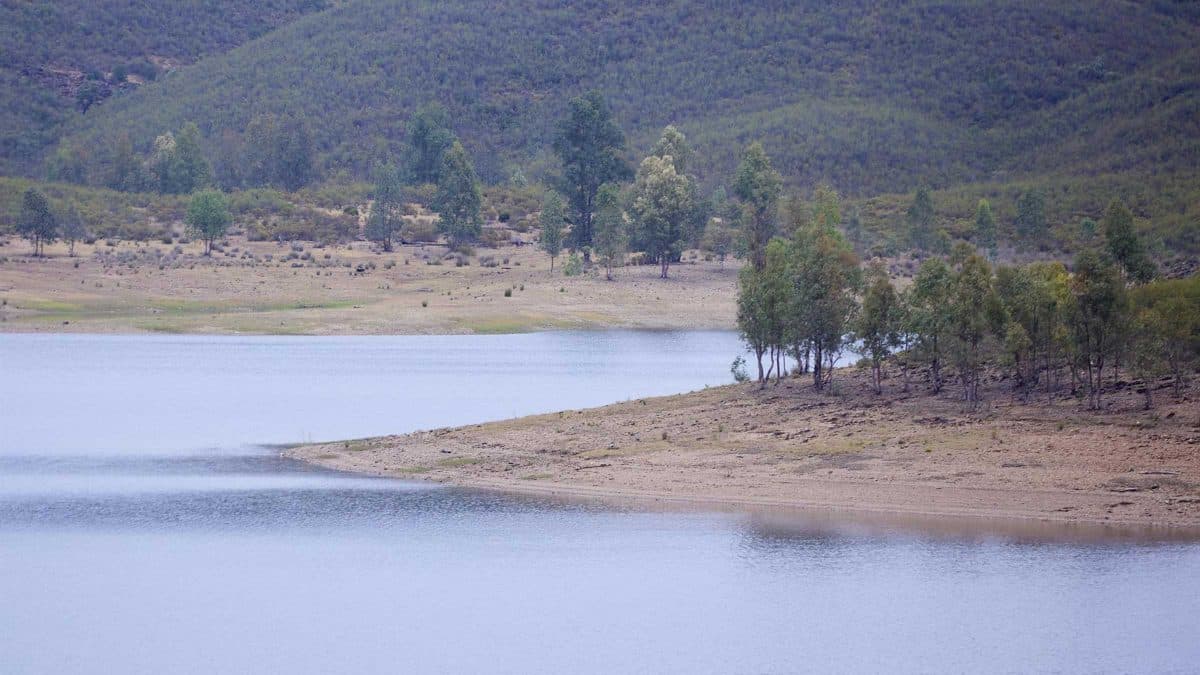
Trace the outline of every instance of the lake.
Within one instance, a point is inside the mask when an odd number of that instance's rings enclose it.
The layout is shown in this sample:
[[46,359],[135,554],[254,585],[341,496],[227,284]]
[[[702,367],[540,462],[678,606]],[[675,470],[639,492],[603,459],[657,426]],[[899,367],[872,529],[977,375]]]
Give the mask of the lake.
[[0,671],[5,673],[420,672],[602,673],[621,672],[1194,672],[1200,656],[1200,544],[1149,539],[1050,539],[982,531],[965,534],[798,515],[665,511],[643,503],[603,504],[523,497],[328,472],[280,458],[271,444],[404,432],[691,390],[730,381],[729,363],[741,350],[733,333],[566,332],[506,336],[284,337],[0,335]]

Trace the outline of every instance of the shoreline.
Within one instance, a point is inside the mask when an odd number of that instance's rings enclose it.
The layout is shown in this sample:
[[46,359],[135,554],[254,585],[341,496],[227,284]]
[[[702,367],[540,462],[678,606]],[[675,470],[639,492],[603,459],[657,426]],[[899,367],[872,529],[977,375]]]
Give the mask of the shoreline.
[[[336,470],[544,497],[648,502],[659,505],[754,512],[788,510],[849,519],[918,520],[932,523],[1005,521],[1010,525],[1135,530],[1169,538],[1200,539],[1200,424],[1187,398],[1146,414],[1136,409],[1137,393],[1113,397],[1114,410],[1089,415],[1073,401],[1035,406],[995,401],[984,411],[966,413],[957,401],[920,394],[818,394],[797,380],[759,390],[755,385],[732,385],[679,395],[630,401],[607,406],[393,436],[297,446],[282,451],[284,456]],[[863,377],[849,370],[842,380],[845,389],[858,389]]]

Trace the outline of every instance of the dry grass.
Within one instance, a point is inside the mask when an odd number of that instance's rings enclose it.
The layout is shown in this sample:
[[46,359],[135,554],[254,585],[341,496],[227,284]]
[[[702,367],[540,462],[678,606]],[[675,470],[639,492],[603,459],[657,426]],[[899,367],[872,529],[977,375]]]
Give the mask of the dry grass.
[[400,334],[509,333],[548,329],[639,328],[733,328],[735,317],[736,268],[703,261],[672,266],[672,280],[658,280],[655,266],[620,268],[615,282],[604,281],[602,273],[565,278],[558,269],[551,275],[548,258],[532,245],[477,250],[479,256],[494,256],[498,266],[485,268],[474,258],[469,266],[456,267],[453,260],[434,265],[448,253],[442,246],[404,246],[391,253],[374,253],[368,244],[319,248],[304,243],[302,253],[275,242],[248,242],[238,237],[211,259],[202,258],[200,243],[181,244],[182,253],[174,254],[175,245],[162,242],[77,245],[75,258],[67,256],[64,244],[49,246],[47,259],[31,259],[23,241],[13,239],[0,248],[0,331],[219,333],[284,334]]

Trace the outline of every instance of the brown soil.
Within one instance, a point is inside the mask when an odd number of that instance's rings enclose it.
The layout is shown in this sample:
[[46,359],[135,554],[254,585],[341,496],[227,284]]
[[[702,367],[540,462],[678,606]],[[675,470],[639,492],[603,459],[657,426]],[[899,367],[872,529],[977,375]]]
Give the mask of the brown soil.
[[295,253],[289,245],[246,241],[237,236],[212,258],[201,257],[200,243],[182,245],[183,253],[172,256],[173,244],[76,245],[76,257],[68,257],[64,243],[49,247],[46,259],[29,258],[25,242],[14,239],[0,247],[0,332],[142,332],[300,334],[403,334],[506,333],[546,329],[605,328],[702,329],[733,328],[735,320],[736,265],[723,266],[689,253],[684,264],[672,266],[670,280],[658,279],[656,265],[617,269],[610,283],[598,269],[580,276],[564,277],[560,255],[552,275],[547,256],[530,245],[478,248],[468,267],[457,267],[452,258],[433,265],[448,253],[443,246],[404,246],[391,253],[375,253],[363,242],[337,247],[301,246],[310,259],[280,260]]
[[1158,393],[1159,407],[1149,412],[1140,411],[1141,396],[1130,386],[1110,397],[1109,410],[1088,413],[1075,398],[1064,397],[1034,405],[1018,402],[997,382],[982,408],[970,412],[951,390],[936,398],[924,392],[904,394],[894,379],[883,397],[868,394],[865,375],[843,372],[834,383],[839,393],[816,393],[806,381],[792,380],[777,386],[733,385],[692,393],[471,426],[301,447],[286,451],[287,455],[335,469],[522,492],[603,497],[626,496],[672,501],[749,506],[780,506],[942,517],[951,516],[1133,525],[1200,534],[1200,411],[1191,392],[1174,400],[1165,384]]

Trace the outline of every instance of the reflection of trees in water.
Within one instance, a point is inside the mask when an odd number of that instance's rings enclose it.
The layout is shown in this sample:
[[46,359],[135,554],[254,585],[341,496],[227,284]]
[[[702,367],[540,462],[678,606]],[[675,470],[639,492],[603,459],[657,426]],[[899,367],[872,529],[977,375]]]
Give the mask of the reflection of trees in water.
[[738,528],[738,556],[747,564],[778,566],[793,572],[905,567],[954,574],[984,569],[999,564],[1023,566],[1056,561],[1090,574],[1105,573],[1125,559],[1183,540],[1182,535],[1128,527],[1006,519],[961,518],[900,514],[871,514],[778,512],[747,515]]

